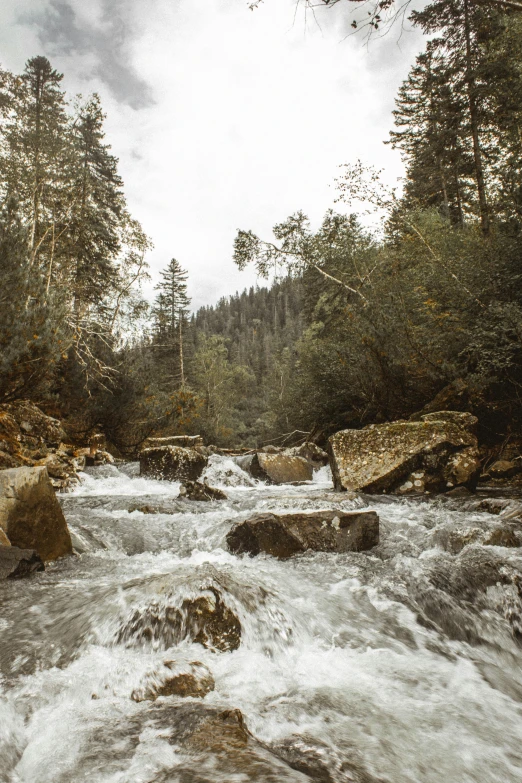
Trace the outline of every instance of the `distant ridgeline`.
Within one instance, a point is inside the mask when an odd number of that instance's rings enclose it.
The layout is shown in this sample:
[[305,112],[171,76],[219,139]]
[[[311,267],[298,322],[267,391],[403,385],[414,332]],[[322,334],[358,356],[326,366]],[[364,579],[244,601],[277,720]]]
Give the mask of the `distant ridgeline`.
[[301,278],[289,278],[276,282],[271,287],[254,288],[223,298],[215,305],[200,308],[192,318],[193,336],[194,341],[198,331],[208,335],[221,335],[227,342],[230,359],[236,363],[248,366],[254,374],[257,384],[263,385],[277,358],[286,349],[295,350],[295,345],[303,330],[303,295]]

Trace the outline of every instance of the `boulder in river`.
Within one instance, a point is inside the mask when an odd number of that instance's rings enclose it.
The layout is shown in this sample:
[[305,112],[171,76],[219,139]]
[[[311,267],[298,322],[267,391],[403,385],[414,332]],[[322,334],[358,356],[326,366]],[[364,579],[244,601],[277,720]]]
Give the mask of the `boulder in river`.
[[44,563],[72,553],[71,537],[61,508],[51,484],[45,467],[23,467],[0,471],[0,526],[12,545],[24,549],[35,549]]
[[262,552],[284,559],[308,550],[332,552],[365,551],[379,544],[379,518],[375,511],[345,512],[334,510],[325,511],[305,512],[278,515],[270,513],[259,513],[234,526],[227,536],[227,545],[229,550],[236,554],[246,553],[254,557]]
[[227,500],[226,494],[220,490],[207,485],[208,484],[196,481],[185,481],[181,487],[179,493],[179,497],[195,501]]
[[224,601],[219,590],[212,586],[193,597],[184,599],[181,603],[173,606],[159,604],[155,602],[142,608],[136,608],[129,619],[122,626],[117,637],[118,643],[166,649],[187,639],[209,649],[225,652],[237,649],[240,645],[242,631],[240,621]]
[[328,464],[328,454],[316,444],[312,442],[306,442],[302,445],[285,450],[285,454],[298,456],[307,460],[313,469],[317,469],[323,467]]
[[0,579],[11,578],[19,578],[24,577],[36,571],[44,571],[45,567],[41,559],[35,551],[31,549],[22,549],[18,547],[9,545],[5,546],[0,544]]
[[249,466],[249,471],[253,477],[271,484],[282,484],[307,481],[312,480],[313,474],[312,468],[308,461],[303,457],[285,453],[268,453],[258,452],[253,457]]
[[174,481],[197,481],[208,463],[208,458],[194,449],[175,446],[162,446],[144,449],[140,454],[140,475],[153,478]]
[[160,671],[156,671],[149,675],[145,683],[132,693],[132,700],[139,702],[148,700],[153,701],[162,696],[177,696],[183,698],[189,697],[196,698],[202,698],[216,687],[214,679],[210,671],[205,665],[198,661],[188,663],[166,660]]
[[472,414],[449,411],[423,415],[420,421],[401,421],[369,426],[359,430],[346,430],[338,432],[329,439],[329,453],[336,490],[351,490],[372,493],[385,492],[400,494],[446,491],[457,486],[475,487],[480,475],[480,462],[475,431],[477,420]]

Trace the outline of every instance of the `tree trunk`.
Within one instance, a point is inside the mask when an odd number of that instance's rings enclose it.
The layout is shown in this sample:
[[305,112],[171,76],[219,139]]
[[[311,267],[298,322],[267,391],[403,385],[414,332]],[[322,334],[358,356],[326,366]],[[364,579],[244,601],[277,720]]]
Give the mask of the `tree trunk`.
[[471,40],[471,30],[469,14],[469,0],[464,0],[464,11],[466,58],[466,80],[473,147],[474,163],[482,230],[485,235],[489,234],[490,228],[489,211],[487,201],[479,134],[479,127],[478,110],[476,96],[476,86],[473,71]]

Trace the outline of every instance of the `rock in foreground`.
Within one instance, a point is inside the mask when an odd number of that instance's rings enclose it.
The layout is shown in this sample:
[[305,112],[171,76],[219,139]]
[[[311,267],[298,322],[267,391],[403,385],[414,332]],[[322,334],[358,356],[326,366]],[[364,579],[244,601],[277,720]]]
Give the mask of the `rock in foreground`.
[[72,553],[71,537],[61,508],[51,484],[45,467],[24,467],[0,471],[0,526],[12,545],[24,549],[34,549],[44,563]]
[[178,606],[162,605],[155,602],[146,607],[135,609],[132,614],[119,631],[117,639],[118,643],[164,649],[177,645],[186,640],[197,643],[208,649],[215,651],[226,652],[237,649],[240,645],[242,628],[239,619],[224,601],[219,590],[214,587],[210,587],[200,595],[185,599]]
[[370,493],[384,492],[402,494],[446,491],[458,486],[465,486],[474,490],[480,474],[480,461],[474,429],[478,420],[470,414],[451,411],[422,416],[421,421],[400,421],[378,425],[371,425],[361,430],[344,430],[333,435],[329,441],[329,451],[335,488],[339,490],[364,491]]
[[246,553],[254,557],[262,552],[284,559],[308,550],[334,552],[365,551],[379,544],[379,518],[375,511],[357,512],[344,512],[333,510],[324,511],[277,515],[269,513],[255,515],[233,527],[227,536],[227,545],[229,550],[236,554]]
[[269,453],[257,452],[250,462],[249,471],[254,478],[273,484],[282,484],[306,481],[311,481],[313,476],[313,471],[311,466],[305,458],[284,453]]
[[187,500],[201,501],[226,500],[227,498],[226,494],[220,490],[209,486],[207,484],[196,481],[186,481],[181,487],[179,493],[179,497],[189,499]]
[[0,545],[0,579],[11,578],[20,578],[28,575],[34,572],[45,570],[44,564],[36,552],[30,549],[21,549],[15,546],[8,546]]
[[177,696],[183,698],[202,698],[215,688],[215,682],[210,671],[205,665],[198,661],[187,663],[166,660],[160,672],[155,672],[149,676],[145,684],[132,693],[132,700],[139,702],[148,700],[153,701],[160,697]]
[[197,481],[208,463],[208,458],[192,448],[184,448],[177,446],[162,446],[144,449],[140,454],[140,474],[151,478],[174,481]]

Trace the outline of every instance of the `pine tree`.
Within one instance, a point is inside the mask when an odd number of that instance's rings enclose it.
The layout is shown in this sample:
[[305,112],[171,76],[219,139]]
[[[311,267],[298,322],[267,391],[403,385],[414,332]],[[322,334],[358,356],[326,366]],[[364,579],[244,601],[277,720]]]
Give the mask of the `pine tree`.
[[173,258],[167,267],[161,273],[162,280],[155,288],[160,292],[156,298],[153,310],[156,336],[156,345],[161,351],[163,355],[168,357],[168,365],[172,366],[172,354],[175,353],[177,357],[177,372],[169,371],[168,376],[177,380],[181,388],[185,388],[186,382],[185,357],[184,344],[190,304],[190,299],[187,292],[187,285],[188,273],[181,266],[177,260]]
[[68,124],[65,96],[61,88],[62,75],[53,69],[47,58],[40,56],[29,60],[21,77],[6,73],[2,74],[2,141],[0,157],[1,189],[4,200],[12,197],[16,198],[22,218],[28,229],[27,239],[28,249],[28,275],[37,274],[45,268],[52,254],[54,226],[63,212],[64,165],[68,144]]

